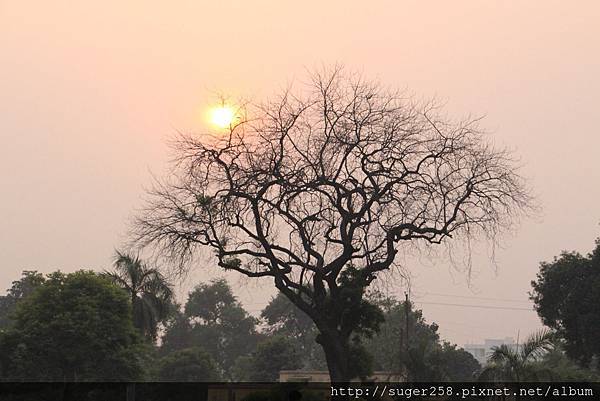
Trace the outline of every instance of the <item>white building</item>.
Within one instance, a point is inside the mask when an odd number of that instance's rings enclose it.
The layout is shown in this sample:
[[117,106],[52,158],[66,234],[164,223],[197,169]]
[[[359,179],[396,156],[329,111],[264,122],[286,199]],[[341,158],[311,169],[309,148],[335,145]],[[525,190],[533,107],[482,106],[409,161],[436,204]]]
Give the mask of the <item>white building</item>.
[[511,349],[516,349],[518,345],[517,345],[512,337],[506,337],[503,339],[485,339],[483,344],[464,344],[464,350],[470,353],[482,366],[487,364],[487,361],[493,352],[493,347],[498,347],[502,345],[507,345]]

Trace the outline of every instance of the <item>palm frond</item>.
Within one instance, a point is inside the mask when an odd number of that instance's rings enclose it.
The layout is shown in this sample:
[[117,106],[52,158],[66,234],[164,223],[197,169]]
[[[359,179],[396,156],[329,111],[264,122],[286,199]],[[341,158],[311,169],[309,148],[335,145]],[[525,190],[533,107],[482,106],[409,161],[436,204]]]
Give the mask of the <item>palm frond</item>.
[[134,256],[116,251],[116,255],[113,272],[103,273],[110,278],[118,285],[128,291],[131,296],[135,325],[144,336],[156,339],[157,327],[160,321],[168,317],[173,300],[173,291],[170,284],[158,269],[150,267],[140,259],[139,255]]
[[522,361],[535,360],[551,349],[552,349],[553,344],[552,340],[553,336],[551,331],[543,329],[539,331],[534,333],[529,337],[527,339],[521,348],[520,354]]

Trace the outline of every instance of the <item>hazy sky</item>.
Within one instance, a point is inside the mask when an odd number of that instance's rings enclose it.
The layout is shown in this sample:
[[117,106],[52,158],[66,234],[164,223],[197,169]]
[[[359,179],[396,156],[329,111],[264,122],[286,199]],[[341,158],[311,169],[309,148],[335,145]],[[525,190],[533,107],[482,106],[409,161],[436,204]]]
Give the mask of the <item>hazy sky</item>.
[[[494,142],[514,148],[524,163],[523,171],[544,209],[541,218],[525,221],[514,237],[507,237],[497,255],[497,271],[485,255],[476,256],[470,288],[463,273],[454,272],[444,260],[408,266],[414,276],[414,294],[428,320],[439,322],[444,337],[460,344],[492,337],[524,336],[540,326],[535,312],[524,310],[481,309],[432,303],[528,308],[527,293],[541,260],[549,260],[563,249],[589,252],[600,233],[600,129],[600,4],[596,1],[449,1],[326,1],[99,1],[95,2],[0,0],[0,288],[6,288],[25,269],[73,271],[80,268],[107,269],[127,229],[126,221],[140,201],[151,172],[161,175],[169,155],[166,141],[176,130],[193,131],[202,128],[204,112],[215,91],[258,98],[271,94],[311,67],[338,62],[389,85],[445,100],[450,115],[486,115],[483,125],[493,133]],[[234,279],[240,298],[252,312],[260,309],[272,293],[270,283],[242,285]],[[215,270],[196,269],[184,286],[189,286],[215,275]]]

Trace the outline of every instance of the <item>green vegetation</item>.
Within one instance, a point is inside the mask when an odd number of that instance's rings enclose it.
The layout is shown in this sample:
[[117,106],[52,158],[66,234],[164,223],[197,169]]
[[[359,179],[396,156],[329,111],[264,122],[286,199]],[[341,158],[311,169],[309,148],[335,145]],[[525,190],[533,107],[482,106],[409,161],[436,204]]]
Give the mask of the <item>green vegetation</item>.
[[479,363],[467,352],[447,342],[441,342],[438,332],[438,326],[434,323],[428,324],[423,317],[422,311],[413,309],[411,302],[400,302],[392,298],[378,295],[375,302],[383,309],[385,321],[380,327],[379,332],[367,341],[367,349],[374,358],[376,369],[402,373],[408,380],[417,381],[464,381],[473,380],[474,376],[480,369]]
[[257,349],[249,356],[239,358],[237,364],[238,380],[249,381],[273,382],[278,380],[280,371],[300,369],[302,365],[303,356],[295,346],[292,341],[284,337],[278,336],[268,338],[257,345]]
[[489,360],[489,365],[482,373],[480,378],[484,380],[495,381],[508,381],[513,382],[550,380],[552,377],[551,369],[547,368],[539,363],[541,359],[547,352],[553,348],[552,333],[546,330],[541,331],[533,334],[515,349],[511,349],[507,345],[503,345],[496,347]]
[[536,280],[532,282],[533,289],[531,296],[539,316],[544,324],[554,330],[564,341],[564,348],[568,356],[585,367],[597,367],[600,356],[600,239],[598,239],[594,250],[587,257],[575,252],[564,252],[551,262],[543,262],[537,275]]
[[258,320],[247,313],[235,297],[226,281],[221,279],[213,281],[207,284],[199,284],[190,294],[183,310],[176,313],[167,325],[161,349],[163,354],[177,350],[197,346],[204,348],[216,363],[220,374],[226,380],[235,380],[233,372],[236,361],[239,357],[248,355],[255,349],[261,335],[257,332],[256,327]]
[[[151,268],[139,258],[118,253],[114,272],[97,273],[83,270],[68,274],[58,271],[45,276],[35,271],[24,271],[0,299],[0,380],[99,381],[153,380],[162,381],[276,381],[281,370],[325,370],[327,365],[324,351],[319,341],[321,334],[312,319],[281,293],[273,297],[258,318],[251,316],[238,301],[227,281],[219,279],[197,285],[189,294],[184,306],[175,304],[171,285],[157,269]],[[441,339],[436,324],[427,322],[422,313],[410,303],[372,292],[363,295],[361,287],[344,286],[346,301],[360,308],[355,310],[335,304],[330,305],[330,313],[342,313],[353,333],[349,344],[351,375],[366,379],[374,370],[395,372],[412,381],[540,381],[599,381],[597,333],[600,327],[600,240],[588,256],[564,252],[551,263],[542,263],[531,296],[542,321],[550,328],[534,334],[516,347],[501,346],[496,348],[487,365],[483,367],[466,351]]]
[[16,380],[134,380],[143,378],[144,356],[146,352],[143,344],[132,323],[130,303],[125,293],[107,279],[89,271],[80,271],[70,274],[52,273],[28,296],[17,304],[12,323],[0,336],[1,377]]
[[151,268],[138,257],[118,252],[114,267],[114,272],[104,272],[115,284],[126,290],[131,300],[133,312],[133,321],[135,326],[144,337],[152,341],[156,341],[159,326],[169,315],[173,300],[172,290],[168,282],[156,268]]
[[175,351],[160,359],[156,379],[160,381],[190,381],[195,382],[200,381],[218,381],[220,377],[215,363],[208,353],[201,348],[195,347]]
[[12,287],[7,291],[7,295],[3,296],[0,296],[0,331],[10,325],[13,319],[13,314],[18,303],[22,300],[26,298],[38,287],[45,281],[44,276],[36,271],[23,271],[21,279],[12,283]]

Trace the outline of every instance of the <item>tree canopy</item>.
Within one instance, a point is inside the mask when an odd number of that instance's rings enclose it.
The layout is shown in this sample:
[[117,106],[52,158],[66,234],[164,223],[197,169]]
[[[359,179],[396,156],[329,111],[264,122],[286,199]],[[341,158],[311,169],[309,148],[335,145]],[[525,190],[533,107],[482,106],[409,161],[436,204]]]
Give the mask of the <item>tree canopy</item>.
[[18,304],[14,317],[14,323],[0,338],[1,373],[4,378],[39,381],[48,380],[135,380],[142,377],[144,348],[131,320],[131,307],[126,294],[106,278],[90,271],[79,271],[71,274],[56,272],[48,275],[45,281],[29,296]]
[[7,295],[0,296],[0,329],[8,327],[12,320],[12,316],[18,303],[32,294],[34,290],[40,286],[45,280],[44,276],[40,273],[36,271],[26,271],[28,270],[22,272],[21,280],[13,281],[11,288],[7,290]]
[[575,252],[564,252],[551,262],[543,262],[537,275],[536,280],[531,283],[533,288],[531,298],[543,323],[556,331],[565,341],[564,347],[567,355],[587,367],[594,361],[600,359],[600,344],[598,333],[600,333],[600,239],[598,239],[594,250],[587,257]]
[[114,271],[105,273],[111,280],[126,291],[130,297],[133,311],[134,324],[143,336],[150,340],[155,341],[157,337],[159,324],[165,320],[172,311],[173,293],[170,284],[158,269],[150,267],[137,256],[117,252],[117,256],[114,265]]
[[468,381],[473,379],[481,367],[472,355],[450,343],[441,341],[438,331],[438,325],[434,323],[427,323],[421,310],[413,309],[411,302],[399,302],[395,299],[390,297],[375,296],[374,302],[383,307],[385,322],[380,325],[379,332],[365,342],[367,350],[373,357],[374,369],[399,372],[412,381]]
[[295,348],[299,350],[301,364],[303,369],[314,370],[322,369],[326,367],[325,357],[322,349],[316,341],[318,331],[313,321],[302,311],[295,306],[285,295],[278,293],[261,312],[261,316],[265,321],[267,325],[265,331],[272,336],[283,336],[293,343]]
[[309,83],[299,90],[290,90],[259,105],[250,104],[242,111],[240,121],[217,135],[182,135],[175,143],[175,165],[168,179],[157,183],[135,225],[135,240],[142,246],[153,245],[166,256],[178,259],[183,269],[201,247],[213,249],[220,267],[252,277],[270,277],[276,287],[315,322],[333,381],[347,381],[350,377],[351,340],[357,331],[377,329],[378,319],[364,321],[361,309],[371,307],[363,301],[365,289],[382,271],[392,268],[402,245],[439,244],[455,237],[493,236],[514,223],[530,205],[530,198],[510,153],[490,145],[476,119],[453,121],[445,117],[433,103],[419,102],[337,68],[311,76]]
[[241,356],[249,355],[255,348],[260,336],[256,329],[257,319],[248,314],[234,296],[228,283],[222,279],[216,279],[207,284],[200,284],[191,291],[183,311],[176,315],[167,326],[162,345],[163,353],[190,347],[201,347],[210,355],[217,365],[220,375],[224,378],[229,380],[233,379],[235,362]]
[[269,382],[278,381],[280,370],[293,370],[302,368],[302,364],[303,356],[293,341],[285,337],[279,336],[274,336],[264,340],[258,344],[256,350],[250,355],[239,359],[236,367],[241,380]]
[[159,360],[158,365],[158,370],[156,379],[160,381],[177,381],[175,382],[190,381],[194,382],[203,381],[216,381],[220,378],[216,364],[207,352],[201,348],[195,347],[178,350],[170,353]]

